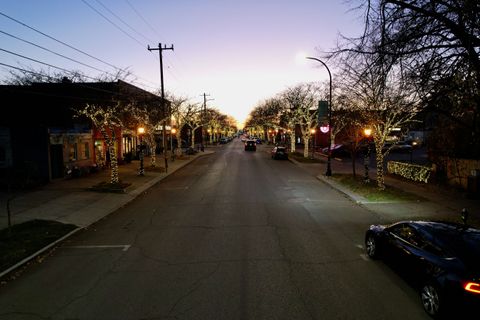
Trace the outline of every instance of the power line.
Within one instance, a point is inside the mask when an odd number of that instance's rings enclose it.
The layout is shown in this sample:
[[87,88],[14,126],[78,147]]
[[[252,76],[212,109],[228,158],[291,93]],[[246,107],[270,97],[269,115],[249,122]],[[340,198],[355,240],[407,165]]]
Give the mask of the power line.
[[70,45],[64,42],[46,34],[22,22],[7,15],[2,12],[0,12],[0,16],[1,15],[15,22],[44,36],[65,46],[69,47],[69,48],[81,53],[93,59],[103,63],[117,70],[117,71],[121,71],[123,69],[116,67],[116,66],[105,61],[85,52]]
[[56,55],[66,59],[82,65],[98,71],[101,72],[109,74],[111,74],[106,71],[102,70],[95,67],[82,62],[68,57],[62,54],[55,52],[54,51],[34,43],[16,36],[1,30],[0,29],[0,33],[11,37],[18,40],[36,47]]
[[144,47],[144,44],[143,44],[137,39],[124,30],[111,20],[95,8],[91,5],[85,0],[80,0],[95,12],[102,17],[119,30],[141,46]]
[[[0,48],[0,51],[2,51],[22,58],[25,59],[41,64],[57,69],[70,74],[75,74],[75,72],[68,70],[64,68],[60,67],[32,58],[13,52],[2,48]],[[98,80],[94,78],[89,76],[83,75],[85,77],[91,79],[96,80]]]
[[[157,32],[157,31],[145,18],[131,3],[130,1],[126,0],[125,0],[126,2],[134,12],[145,24],[148,28],[156,34],[159,38],[163,38],[164,37]],[[178,82],[183,82],[168,68],[167,67],[167,72],[175,78]],[[182,63],[175,55],[174,58],[181,63]],[[170,62],[170,59],[168,57],[166,58],[167,62]],[[173,64],[169,64],[174,68]],[[183,78],[183,77],[180,73],[180,77]],[[179,70],[175,68],[177,72]]]
[[128,0],[125,0],[127,3],[131,8],[140,18],[153,32],[159,36],[159,38],[163,38],[162,37],[151,25],[134,7]]
[[144,38],[145,40],[150,41],[152,40],[150,39],[134,28],[111,10],[104,4],[99,0],[94,0],[98,3],[106,10],[115,17],[127,27],[138,35]]
[[[119,76],[109,72],[95,67],[74,59],[44,47],[29,41],[8,33],[1,30],[0,29],[0,33],[7,35],[18,40],[39,48],[56,55],[71,61],[82,65],[98,71],[113,77],[113,78],[117,79],[118,77]],[[0,49],[1,50],[5,52],[31,60],[30,58],[22,56],[17,53],[9,52],[10,51],[4,49]],[[140,83],[134,80],[131,80],[131,82],[139,84],[143,86],[148,87],[152,89],[156,89],[155,88],[144,83]],[[153,82],[150,83],[154,84]],[[72,71],[69,72],[72,73]],[[39,61],[34,61],[37,62]]]
[[[0,48],[0,51],[2,51],[31,61],[57,69],[72,75],[77,75],[80,73],[73,71],[64,68],[53,65],[39,60],[29,57],[10,51],[2,48]],[[84,77],[98,82],[98,78],[91,77],[87,75],[82,74],[80,75]],[[149,87],[145,84],[141,84],[141,85]],[[131,82],[135,83],[135,80]],[[150,88],[154,88],[152,87],[150,87]]]
[[[27,25],[27,24],[16,19],[0,11],[0,15],[17,23],[48,38],[69,48],[73,50],[83,54],[93,59],[111,67],[117,71],[123,71],[123,69],[116,66],[112,64],[94,56],[86,52],[66,43],[47,34],[31,26]],[[154,84],[155,83],[151,81],[135,75],[135,77],[137,77],[143,80],[152,84]],[[147,87],[153,88],[153,87],[143,84],[141,84]]]
[[[143,47],[145,46],[136,38],[131,35],[120,27],[107,17],[95,8],[85,0],[80,0],[102,17],[127,36],[139,44]],[[123,20],[122,20],[118,17],[110,10],[105,6],[97,0],[96,1],[98,2],[107,10],[113,15],[119,19],[123,22]],[[175,78],[176,78],[178,82],[180,80],[175,76],[171,70],[167,69],[168,72]],[[155,57],[157,60],[158,62],[158,57]]]
[[[0,62],[0,65],[27,73],[35,75],[41,77],[46,78],[52,81],[58,81],[58,79],[48,75],[25,69]],[[109,90],[103,89],[96,87],[83,83],[73,83],[76,85],[83,88],[92,89],[92,90],[107,93],[117,95],[121,95],[128,98],[130,96],[127,94],[123,93]],[[57,95],[49,94],[49,96],[62,97],[66,97]],[[26,90],[28,92],[36,93],[38,92],[34,92]],[[80,99],[83,97],[73,97],[76,98]],[[100,82],[96,82],[94,83],[98,83]],[[40,94],[42,93],[37,93]]]

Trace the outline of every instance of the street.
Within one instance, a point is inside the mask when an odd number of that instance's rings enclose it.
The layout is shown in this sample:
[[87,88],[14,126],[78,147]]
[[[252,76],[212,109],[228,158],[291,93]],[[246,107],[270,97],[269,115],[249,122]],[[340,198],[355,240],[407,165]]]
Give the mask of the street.
[[160,182],[130,204],[64,242],[47,258],[30,266],[15,280],[0,287],[0,319],[270,319],[428,319],[422,308],[417,292],[383,262],[368,260],[363,249],[364,234],[369,225],[380,221],[376,216],[288,161],[277,161],[270,159],[270,146],[259,145],[256,152],[245,152],[240,139],[220,147],[215,154],[200,158]]

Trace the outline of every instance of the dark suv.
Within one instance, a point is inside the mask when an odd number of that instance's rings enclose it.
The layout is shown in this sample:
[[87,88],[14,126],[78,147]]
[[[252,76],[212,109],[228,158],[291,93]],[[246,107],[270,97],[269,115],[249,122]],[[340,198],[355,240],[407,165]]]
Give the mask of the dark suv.
[[245,143],[245,151],[256,151],[256,141],[252,140],[247,140]]

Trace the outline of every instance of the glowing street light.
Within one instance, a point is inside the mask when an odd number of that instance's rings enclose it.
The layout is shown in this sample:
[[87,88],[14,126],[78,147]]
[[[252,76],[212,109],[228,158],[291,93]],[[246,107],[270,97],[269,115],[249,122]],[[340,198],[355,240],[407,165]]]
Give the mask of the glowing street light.
[[363,133],[366,139],[367,147],[365,151],[364,162],[365,171],[364,180],[365,183],[369,183],[370,181],[369,176],[369,172],[370,152],[370,137],[372,133],[372,129],[370,128],[365,128],[363,131]]
[[316,137],[315,132],[316,134],[316,129],[311,127],[310,132],[313,137],[312,142],[312,159],[316,158],[315,157],[314,152],[315,154],[315,147],[316,143],[315,139]]
[[321,63],[327,70],[329,75],[329,98],[328,119],[328,125],[329,129],[328,140],[328,148],[327,165],[327,169],[325,174],[326,176],[330,176],[332,175],[331,164],[331,136],[332,138],[330,127],[331,129],[332,107],[332,78],[331,73],[328,67],[324,62],[317,58],[313,57],[306,57],[306,59],[314,60]]
[[173,136],[175,135],[176,131],[176,129],[174,128],[172,128],[171,131],[170,139],[171,145],[170,144],[172,155],[172,159],[174,159],[173,152]]
[[140,140],[140,151],[139,155],[140,161],[139,176],[144,176],[144,148],[142,139],[145,132],[145,128],[143,127],[139,127],[137,130]]

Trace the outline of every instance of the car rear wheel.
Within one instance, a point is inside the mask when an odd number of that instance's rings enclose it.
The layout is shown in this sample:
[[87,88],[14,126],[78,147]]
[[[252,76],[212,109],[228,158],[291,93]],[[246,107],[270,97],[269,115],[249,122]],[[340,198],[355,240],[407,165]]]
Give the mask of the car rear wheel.
[[438,289],[435,285],[431,283],[426,283],[422,288],[420,294],[424,310],[432,317],[438,317],[440,314],[442,309],[441,306],[441,298],[440,293]]
[[367,254],[370,258],[375,259],[379,257],[379,252],[377,240],[373,234],[369,234],[366,239],[365,244]]

